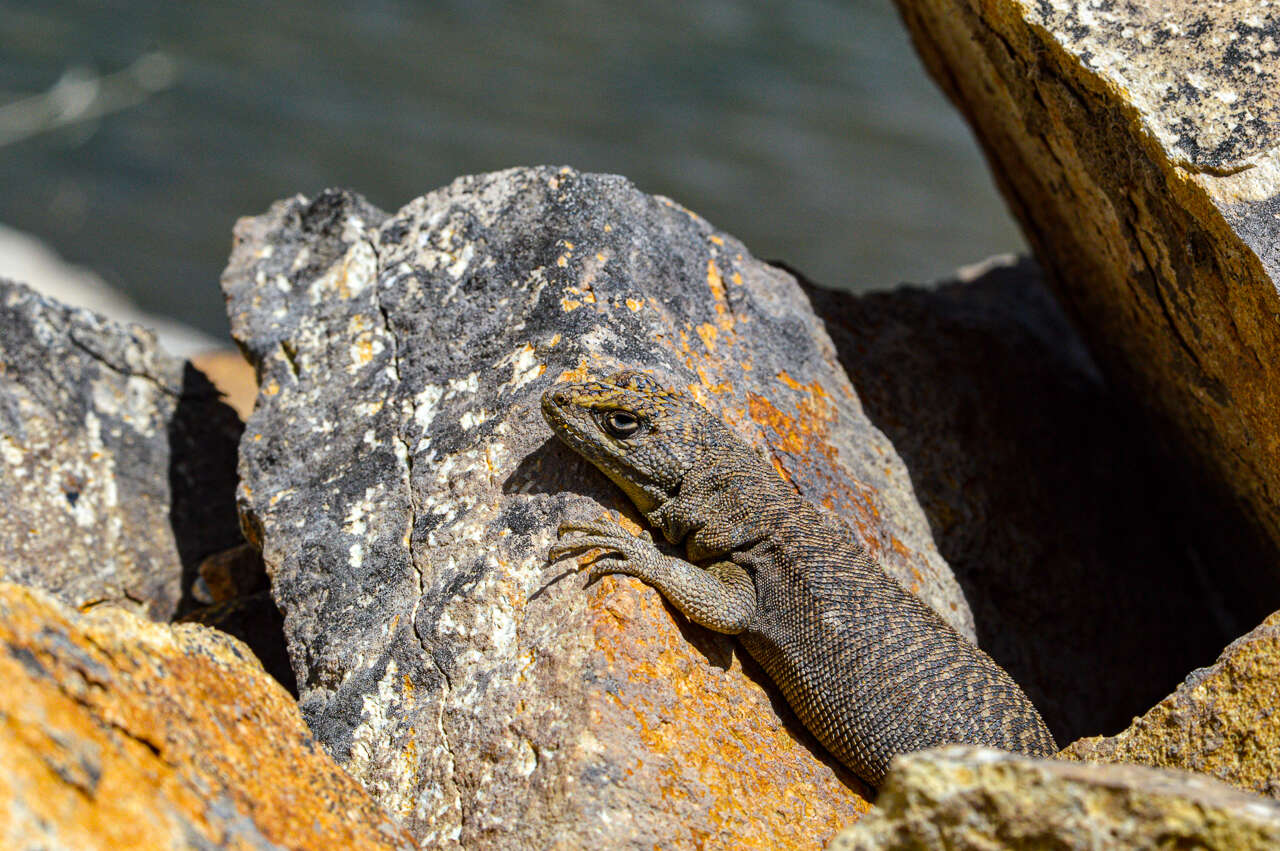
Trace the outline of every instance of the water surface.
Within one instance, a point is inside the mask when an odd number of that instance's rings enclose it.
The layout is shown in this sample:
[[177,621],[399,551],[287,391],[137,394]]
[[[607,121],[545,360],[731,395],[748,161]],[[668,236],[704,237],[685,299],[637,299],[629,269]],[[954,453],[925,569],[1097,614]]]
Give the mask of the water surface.
[[150,311],[171,315],[213,333],[226,333],[218,282],[236,217],[261,211],[278,198],[344,185],[389,211],[458,175],[524,164],[552,163],[626,175],[646,191],[669,195],[744,241],[760,257],[784,259],[822,283],[855,291],[930,280],[963,263],[1023,246],[966,128],[925,75],[888,0],[771,3],[699,2],[604,3],[593,0],[510,3],[463,0],[445,3],[375,2],[174,3],[146,0],[124,3],[0,0],[0,103],[49,89],[69,67],[84,66],[106,75],[155,50],[175,58],[179,74],[173,86],[126,110],[0,147],[0,221],[43,237],[68,258],[94,268]]

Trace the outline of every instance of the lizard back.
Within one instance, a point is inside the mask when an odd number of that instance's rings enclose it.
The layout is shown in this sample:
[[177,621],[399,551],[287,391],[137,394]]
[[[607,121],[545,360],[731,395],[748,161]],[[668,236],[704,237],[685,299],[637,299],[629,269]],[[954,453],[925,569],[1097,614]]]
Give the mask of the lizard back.
[[753,565],[759,609],[739,640],[776,683],[799,718],[838,759],[874,785],[882,781],[893,756],[949,743],[981,744],[1038,756],[1050,755],[1058,749],[1038,712],[1006,671],[884,572],[859,545],[844,538],[816,509],[798,498],[776,514],[777,529],[765,541],[733,558]]

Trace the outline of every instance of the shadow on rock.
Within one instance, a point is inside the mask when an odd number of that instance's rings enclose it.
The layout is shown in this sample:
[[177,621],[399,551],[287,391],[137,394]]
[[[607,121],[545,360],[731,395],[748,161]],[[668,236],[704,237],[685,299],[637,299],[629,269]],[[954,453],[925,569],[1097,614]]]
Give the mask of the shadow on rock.
[[807,286],[814,308],[824,320],[867,413],[904,459],[918,500],[926,512],[939,550],[951,565],[973,610],[980,644],[1017,679],[1037,705],[1061,745],[1086,734],[1118,730],[1174,688],[1192,668],[1210,663],[1224,645],[1280,603],[1280,590],[1260,578],[1268,575],[1238,522],[1201,488],[1181,479],[1180,464],[1156,453],[1144,424],[1106,386],[1030,260],[998,262],[934,289],[907,288],[857,297]]
[[221,400],[219,392],[203,374],[188,362],[184,367],[181,394],[168,426],[169,454],[170,523],[182,568],[182,596],[177,612],[180,616],[203,604],[193,593],[200,563],[208,556],[242,543],[235,503],[237,448],[244,427],[236,413]]

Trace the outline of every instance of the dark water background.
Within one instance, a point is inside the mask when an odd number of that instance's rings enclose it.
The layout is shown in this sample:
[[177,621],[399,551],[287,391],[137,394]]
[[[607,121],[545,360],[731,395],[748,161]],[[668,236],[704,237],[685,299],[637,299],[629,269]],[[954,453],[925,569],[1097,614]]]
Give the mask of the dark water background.
[[552,163],[627,175],[645,191],[669,195],[745,241],[758,257],[785,259],[822,283],[854,291],[927,281],[983,256],[1023,246],[965,126],[926,77],[888,0],[837,2],[526,2],[219,2],[0,2],[0,104],[49,89],[71,66],[116,72],[150,51],[163,51],[177,62],[177,82],[136,107],[0,147],[0,222],[42,237],[69,259],[90,266],[149,311],[174,316],[209,332],[226,333],[218,282],[236,217],[262,211],[276,198],[345,185],[389,211],[456,176],[522,164]]

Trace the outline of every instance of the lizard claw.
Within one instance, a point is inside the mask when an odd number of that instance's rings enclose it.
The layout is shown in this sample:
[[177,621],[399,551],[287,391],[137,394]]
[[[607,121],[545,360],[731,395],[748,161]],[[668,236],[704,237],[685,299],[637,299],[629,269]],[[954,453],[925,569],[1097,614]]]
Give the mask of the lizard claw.
[[610,518],[583,522],[568,522],[561,525],[558,531],[560,541],[549,549],[548,555],[552,562],[571,555],[586,556],[581,565],[590,569],[589,576],[593,580],[609,573],[628,573],[635,569],[628,562],[641,563],[659,554],[649,530],[642,530],[639,535],[634,535],[623,525]]
[[570,540],[563,540],[549,549],[548,554],[550,559],[554,561],[571,554],[581,553],[594,549],[616,552],[618,548],[616,539],[595,535],[585,534]]

